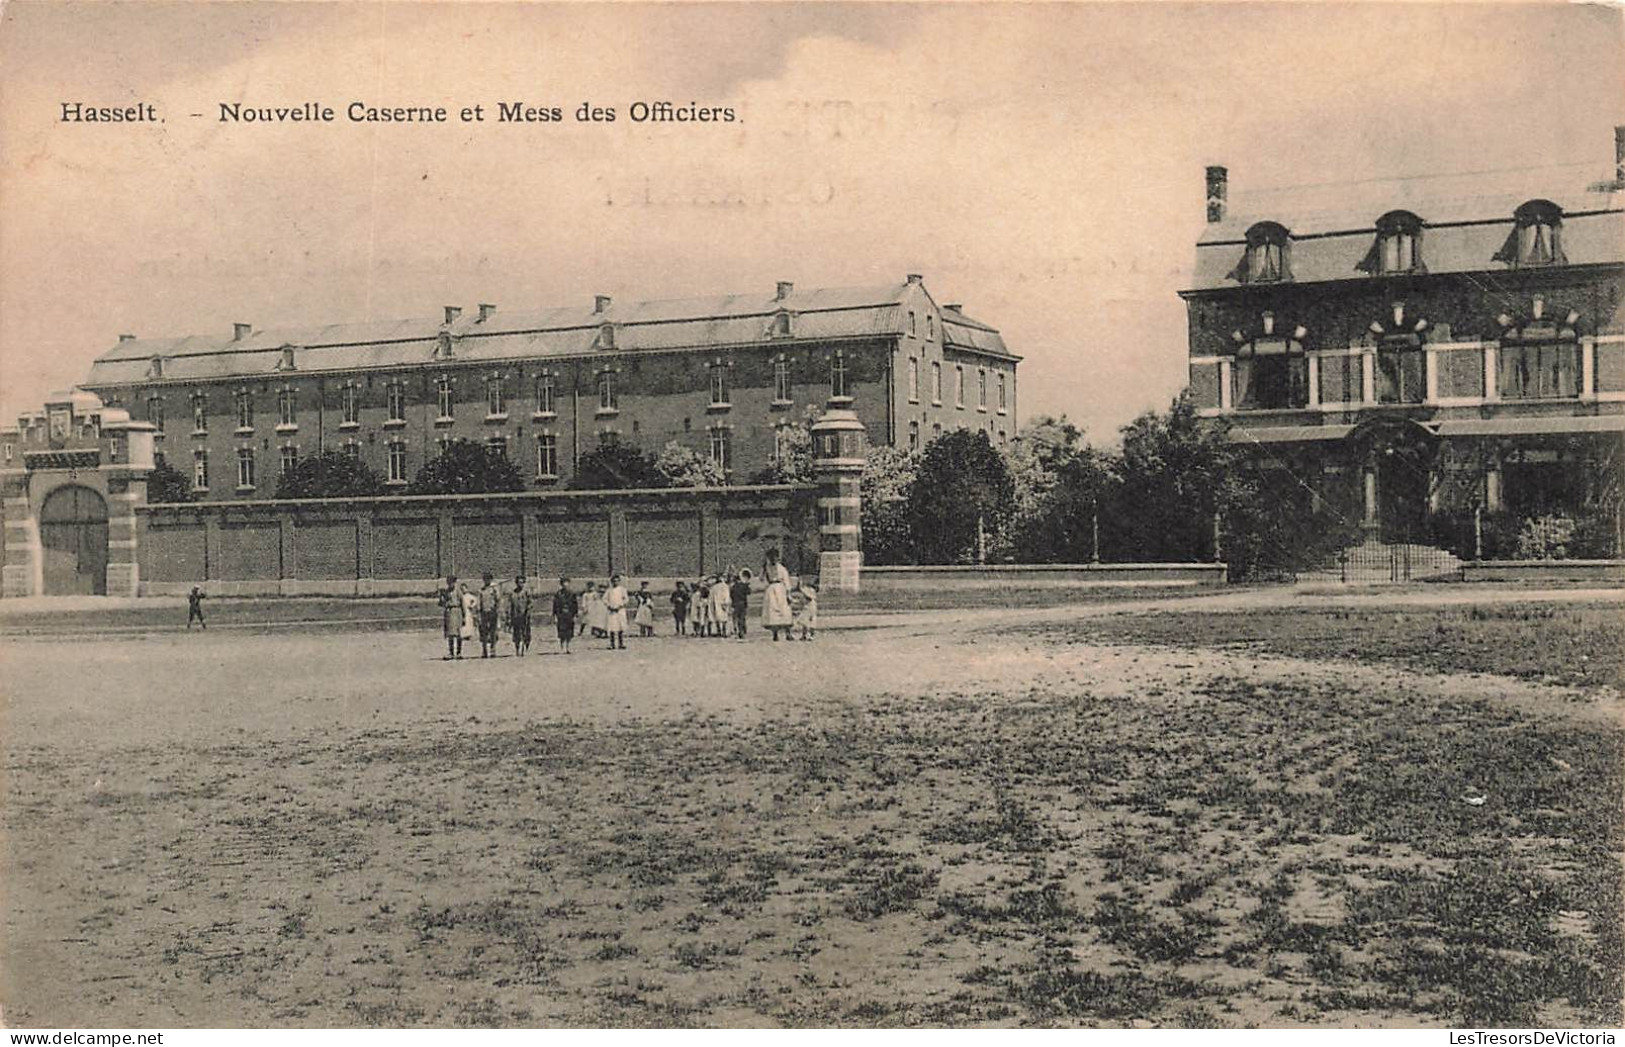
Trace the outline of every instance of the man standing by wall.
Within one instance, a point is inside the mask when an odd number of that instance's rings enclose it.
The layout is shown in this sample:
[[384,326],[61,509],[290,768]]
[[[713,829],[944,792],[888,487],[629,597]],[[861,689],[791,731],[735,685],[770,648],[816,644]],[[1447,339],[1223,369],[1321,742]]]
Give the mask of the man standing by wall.
[[478,626],[483,658],[495,657],[500,614],[502,605],[502,595],[490,572],[485,572],[482,576],[483,585],[479,597],[478,613],[479,617]]
[[510,632],[517,657],[523,657],[528,650],[531,640],[532,593],[526,588],[526,579],[522,576],[517,576],[514,580],[514,589],[508,597],[508,616]]

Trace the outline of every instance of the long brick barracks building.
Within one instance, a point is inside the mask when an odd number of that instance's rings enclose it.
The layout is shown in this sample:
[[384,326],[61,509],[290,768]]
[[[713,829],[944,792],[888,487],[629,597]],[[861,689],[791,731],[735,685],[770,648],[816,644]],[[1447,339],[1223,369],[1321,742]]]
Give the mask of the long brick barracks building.
[[484,304],[470,311],[448,306],[438,318],[258,331],[243,323],[225,334],[156,339],[126,337],[96,360],[83,387],[159,428],[158,452],[192,476],[197,492],[211,500],[271,497],[278,473],[303,455],[334,449],[358,455],[394,485],[404,485],[453,439],[475,440],[511,457],[536,488],[567,482],[579,455],[607,441],[627,441],[656,452],[673,439],[721,463],[739,483],[769,464],[778,449],[778,429],[833,400],[857,412],[872,442],[916,448],[946,428],[981,428],[999,445],[1015,436],[1017,362],[996,330],[932,299],[917,274],[900,283],[876,287],[800,290],[787,281],[753,295],[626,303],[601,295],[578,306],[512,314]]
[[1621,308],[1625,263],[1625,127],[1617,130],[1614,180],[1577,185],[1574,190],[1426,200],[1429,179],[1368,212],[1232,213],[1224,167],[1208,168],[1207,228],[1197,243],[1193,287],[1181,293],[1188,306],[1190,393],[1206,414],[1232,421],[1232,437],[1276,465],[1292,470],[1320,501],[1394,540],[1425,533],[1429,514],[1483,509],[1528,515],[1593,507],[1618,477],[1625,437],[1625,317]]

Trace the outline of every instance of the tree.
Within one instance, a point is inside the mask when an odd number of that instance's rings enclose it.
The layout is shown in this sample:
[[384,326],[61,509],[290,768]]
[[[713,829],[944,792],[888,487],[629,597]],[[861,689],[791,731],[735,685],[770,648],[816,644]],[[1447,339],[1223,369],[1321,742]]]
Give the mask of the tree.
[[163,504],[186,503],[196,501],[197,495],[193,490],[190,481],[178,470],[168,463],[165,457],[158,455],[154,470],[149,474],[147,482],[147,501],[151,504]]
[[660,488],[669,486],[668,480],[659,468],[654,457],[634,446],[617,441],[605,444],[580,457],[568,486],[572,489],[585,490]]
[[786,421],[776,429],[776,454],[770,463],[751,477],[751,483],[774,484],[807,484],[815,481],[813,445],[811,426],[819,413],[818,407],[808,407],[802,421]]
[[675,440],[667,443],[655,460],[655,467],[664,479],[662,486],[683,487],[703,487],[722,486],[727,483],[726,473],[722,466],[709,457],[703,456]]
[[993,532],[1009,511],[1013,501],[1013,482],[1005,460],[983,431],[955,430],[931,441],[922,452],[908,501],[909,530],[915,553],[922,563],[963,563],[977,560],[981,540]]
[[377,496],[384,492],[385,486],[381,477],[356,457],[343,452],[330,450],[299,461],[294,469],[281,473],[275,492],[276,498],[332,498]]
[[912,563],[908,510],[910,494],[915,481],[919,455],[900,449],[886,446],[869,447],[860,481],[861,513],[860,527],[864,562],[875,565]]
[[1166,413],[1146,412],[1122,428],[1122,449],[1116,464],[1115,496],[1102,522],[1103,542],[1108,536],[1112,559],[1139,562],[1186,562],[1210,559],[1213,553],[1213,517],[1246,498],[1236,470],[1238,449],[1228,442],[1226,427],[1201,420],[1188,396],[1181,392]]
[[468,440],[456,440],[448,445],[440,454],[422,467],[408,488],[409,494],[461,494],[513,492],[523,490],[524,482],[517,466],[499,451]]

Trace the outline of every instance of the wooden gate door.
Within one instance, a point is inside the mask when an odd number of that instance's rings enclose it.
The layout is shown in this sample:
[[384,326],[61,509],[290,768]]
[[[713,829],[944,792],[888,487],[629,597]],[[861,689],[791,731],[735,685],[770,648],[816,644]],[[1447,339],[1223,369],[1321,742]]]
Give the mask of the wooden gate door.
[[43,555],[44,592],[48,595],[104,595],[106,591],[106,570],[108,559],[108,512],[106,503],[97,491],[81,486],[65,486],[51,493],[41,507],[38,524]]

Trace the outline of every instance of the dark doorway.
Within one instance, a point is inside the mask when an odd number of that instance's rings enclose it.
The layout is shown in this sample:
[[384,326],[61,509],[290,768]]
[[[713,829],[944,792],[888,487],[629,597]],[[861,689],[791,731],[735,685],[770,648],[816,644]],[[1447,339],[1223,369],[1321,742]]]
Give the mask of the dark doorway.
[[43,555],[44,592],[48,595],[105,595],[108,554],[108,513],[106,503],[97,491],[81,486],[65,486],[51,493],[41,507],[38,524]]
[[1377,453],[1377,497],[1378,519],[1382,541],[1408,543],[1424,541],[1428,513],[1431,469],[1427,455],[1414,448],[1401,445],[1380,449]]

